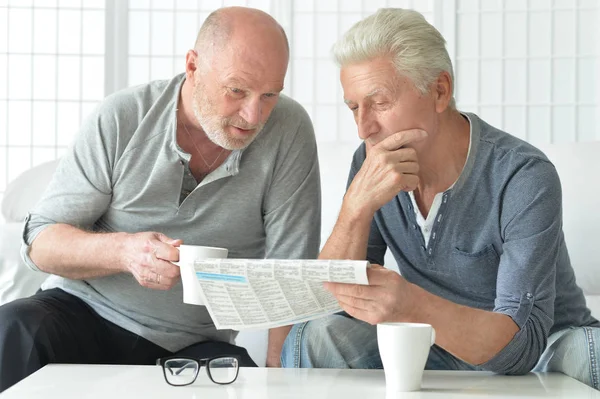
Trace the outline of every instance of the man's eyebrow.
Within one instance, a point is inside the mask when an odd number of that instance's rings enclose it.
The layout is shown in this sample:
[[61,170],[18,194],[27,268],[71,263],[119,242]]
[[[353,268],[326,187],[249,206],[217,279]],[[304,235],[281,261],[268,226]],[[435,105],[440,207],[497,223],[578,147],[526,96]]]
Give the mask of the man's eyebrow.
[[[365,95],[364,99],[367,99],[381,93],[382,92],[386,90],[382,88],[378,88],[376,89],[375,89]],[[344,99],[344,103],[347,105],[348,105],[355,102],[347,99]]]
[[224,82],[227,85],[233,84],[238,85],[245,85],[246,83],[244,80],[237,77],[232,77],[225,79]]
[[381,93],[382,92],[385,90],[382,88],[377,88],[368,93],[364,98],[369,98]]
[[[244,79],[237,77],[233,77],[225,79],[223,83],[225,86],[234,85],[241,87],[247,87],[247,83]],[[278,86],[273,89],[266,92],[269,93],[279,93],[283,91],[284,90],[284,86]]]

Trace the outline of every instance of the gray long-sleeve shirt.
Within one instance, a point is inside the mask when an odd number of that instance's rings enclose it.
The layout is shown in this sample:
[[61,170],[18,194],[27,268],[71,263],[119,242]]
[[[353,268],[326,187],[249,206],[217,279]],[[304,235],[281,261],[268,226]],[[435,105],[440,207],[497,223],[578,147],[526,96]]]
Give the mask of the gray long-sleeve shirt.
[[[314,258],[318,255],[320,230],[320,185],[316,144],[311,121],[301,106],[285,96],[281,97],[263,130],[252,144],[244,150],[232,152],[226,161],[197,185],[188,167],[191,156],[182,150],[176,143],[176,109],[184,74],[169,81],[158,81],[122,91],[108,97],[84,123],[74,145],[62,159],[52,180],[42,199],[30,214],[24,232],[23,258],[30,267],[36,269],[28,255],[31,244],[39,232],[53,223],[65,223],[96,232],[128,232],[159,231],[172,238],[180,238],[187,244],[226,247],[231,258]],[[183,304],[181,283],[168,291],[159,291],[141,287],[131,274],[121,273],[101,278],[74,280],[53,276],[44,284],[43,289],[58,287],[84,300],[104,318],[171,351],[205,340],[232,341],[236,334],[228,330],[217,331],[205,307]]]
[[[453,187],[445,192],[427,245],[419,228],[410,196],[404,191],[376,212],[371,228],[367,258],[373,263],[383,264],[386,249],[390,248],[403,277],[428,291],[458,304],[509,315],[520,329],[510,343],[493,358],[480,367],[484,369],[501,373],[519,374],[532,370],[545,348],[549,334],[571,326],[600,325],[591,315],[581,289],[577,286],[562,232],[562,192],[557,172],[544,154],[531,145],[487,124],[473,114],[464,114],[471,123],[471,148],[463,172]],[[355,153],[349,179],[350,183],[365,159],[365,148],[363,144]]]

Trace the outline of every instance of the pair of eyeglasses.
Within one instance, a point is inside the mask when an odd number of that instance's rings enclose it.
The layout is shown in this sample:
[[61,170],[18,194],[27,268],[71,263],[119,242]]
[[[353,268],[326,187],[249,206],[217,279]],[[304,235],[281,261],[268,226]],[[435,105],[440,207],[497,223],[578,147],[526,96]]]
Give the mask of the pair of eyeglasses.
[[161,365],[166,382],[173,386],[185,386],[194,383],[202,366],[206,367],[207,374],[213,383],[224,385],[233,383],[237,378],[239,371],[240,356],[235,355],[228,355],[202,359],[198,359],[175,356],[177,357],[161,358],[157,359],[156,365]]

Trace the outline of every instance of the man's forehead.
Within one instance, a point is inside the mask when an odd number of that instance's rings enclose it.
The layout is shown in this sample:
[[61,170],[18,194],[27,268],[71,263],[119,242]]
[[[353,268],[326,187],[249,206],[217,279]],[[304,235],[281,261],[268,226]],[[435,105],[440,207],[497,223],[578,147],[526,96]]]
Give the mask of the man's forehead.
[[269,92],[279,92],[283,90],[283,79],[272,79],[264,78],[255,74],[238,71],[231,71],[223,77],[222,83],[226,85],[233,85],[237,87],[260,89]]
[[275,70],[284,65],[287,69],[288,59],[287,51],[283,52],[276,46],[271,45],[259,47],[256,43],[250,43],[247,38],[242,42],[230,42],[227,47],[215,55],[216,62],[224,67],[229,66],[246,66],[250,69],[258,69],[266,71],[271,70]]
[[355,101],[369,98],[380,95],[392,95],[400,90],[402,85],[402,80],[397,71],[393,68],[386,68],[381,65],[368,65],[364,64],[356,68],[342,70],[340,76],[345,98]]
[[247,85],[267,85],[283,86],[285,75],[287,71],[287,64],[286,59],[279,57],[274,57],[273,54],[248,54],[247,49],[240,49],[237,51],[232,47],[215,56],[215,61],[212,66],[214,71],[221,81],[230,80],[236,80]]
[[344,101],[346,104],[362,100],[367,100],[373,97],[380,95],[388,95],[392,94],[395,90],[387,85],[383,84],[378,84],[372,85],[363,90],[361,89],[357,91],[355,90],[344,90]]

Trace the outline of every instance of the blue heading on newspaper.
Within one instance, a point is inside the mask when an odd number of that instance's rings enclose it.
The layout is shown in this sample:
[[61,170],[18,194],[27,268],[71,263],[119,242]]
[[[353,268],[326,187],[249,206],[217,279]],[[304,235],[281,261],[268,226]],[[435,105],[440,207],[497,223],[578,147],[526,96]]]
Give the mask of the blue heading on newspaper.
[[248,282],[246,277],[242,276],[231,275],[215,273],[201,272],[196,272],[196,275],[199,280],[207,280],[212,281],[229,282],[246,283]]

